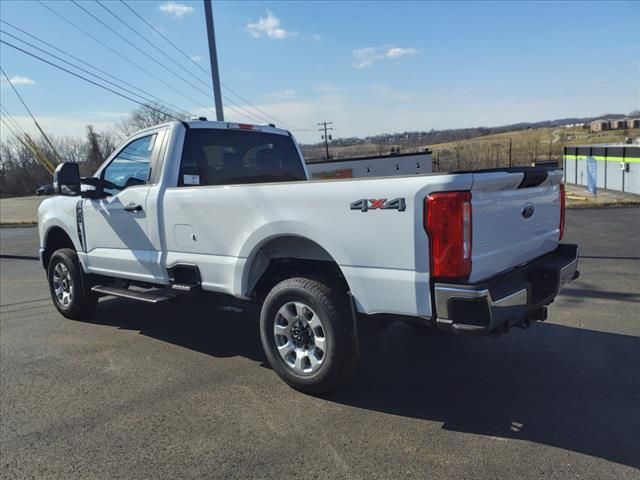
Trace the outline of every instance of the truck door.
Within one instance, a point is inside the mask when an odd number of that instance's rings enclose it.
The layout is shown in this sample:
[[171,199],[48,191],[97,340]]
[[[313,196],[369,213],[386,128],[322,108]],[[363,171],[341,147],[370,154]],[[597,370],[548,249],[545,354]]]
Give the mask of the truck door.
[[149,234],[151,226],[149,222],[156,221],[147,215],[147,205],[151,184],[150,179],[152,170],[156,163],[164,135],[162,131],[139,136],[124,146],[100,172],[101,177],[113,184],[115,188],[105,188],[106,198],[85,200],[83,209],[88,271],[95,273],[150,282],[161,276],[157,250]]

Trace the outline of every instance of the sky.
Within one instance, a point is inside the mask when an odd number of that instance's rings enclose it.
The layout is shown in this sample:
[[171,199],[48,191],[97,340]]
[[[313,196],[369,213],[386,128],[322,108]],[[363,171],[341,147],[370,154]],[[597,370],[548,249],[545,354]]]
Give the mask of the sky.
[[[213,9],[220,73],[223,89],[226,120],[259,123],[245,114],[247,110],[272,122],[293,130],[299,142],[320,142],[317,122],[333,121],[334,137],[363,136],[380,133],[496,125],[579,116],[595,116],[606,112],[627,113],[640,107],[640,2],[523,2],[365,2],[248,2],[213,1]],[[210,84],[208,46],[203,1],[125,1],[189,57],[177,52],[119,1],[103,1],[104,5],[141,35],[136,35],[95,1],[82,1],[78,4],[139,48],[134,48],[70,1],[42,1],[53,10],[112,48],[103,46],[35,1],[0,1],[1,39],[63,65],[13,38],[9,33],[47,49],[7,24],[13,25],[165,101],[194,114],[215,118]],[[87,123],[106,130],[137,105],[2,44],[0,48],[0,64],[45,129],[55,135],[83,136]],[[0,86],[1,105],[28,131],[33,130],[29,119],[3,76]],[[169,66],[181,79],[156,62]],[[237,98],[227,87],[246,99]]]

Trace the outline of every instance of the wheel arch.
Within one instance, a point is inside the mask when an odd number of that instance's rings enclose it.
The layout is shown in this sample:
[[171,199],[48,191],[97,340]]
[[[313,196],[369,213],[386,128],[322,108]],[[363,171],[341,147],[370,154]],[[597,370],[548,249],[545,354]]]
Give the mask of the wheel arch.
[[77,251],[77,247],[74,243],[71,237],[65,230],[65,229],[57,225],[52,225],[46,232],[44,238],[42,258],[43,267],[47,269],[52,254],[57,250],[63,248],[68,248]]
[[280,234],[267,237],[255,247],[247,259],[242,272],[241,281],[242,292],[249,296],[263,296],[268,289],[284,278],[291,276],[305,274],[317,277],[334,277],[344,282],[345,292],[350,287],[339,264],[331,253],[317,242],[299,234]]

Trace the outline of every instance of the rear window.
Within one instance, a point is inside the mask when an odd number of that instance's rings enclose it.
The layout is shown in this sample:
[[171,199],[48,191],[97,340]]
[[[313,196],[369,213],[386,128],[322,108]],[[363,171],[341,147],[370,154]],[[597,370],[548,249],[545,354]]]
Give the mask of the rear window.
[[306,180],[301,161],[292,139],[288,136],[251,131],[208,129],[188,129],[186,134],[180,167],[179,186],[217,185],[277,182]]

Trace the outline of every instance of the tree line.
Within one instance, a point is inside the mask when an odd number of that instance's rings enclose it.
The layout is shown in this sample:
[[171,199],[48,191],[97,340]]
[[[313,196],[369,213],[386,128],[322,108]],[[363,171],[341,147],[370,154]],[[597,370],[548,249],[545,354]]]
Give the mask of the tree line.
[[[92,175],[95,171],[123,140],[136,131],[172,120],[173,116],[154,105],[139,107],[126,118],[117,123],[110,129],[99,132],[91,125],[87,125],[84,138],[64,136],[57,137],[48,135],[58,155],[55,154],[44,139],[34,140],[39,150],[55,165],[58,156],[65,161],[78,162],[82,176]],[[52,176],[38,161],[20,138],[10,135],[4,136],[0,147],[0,195],[4,197],[32,195],[39,186],[52,183]]]

